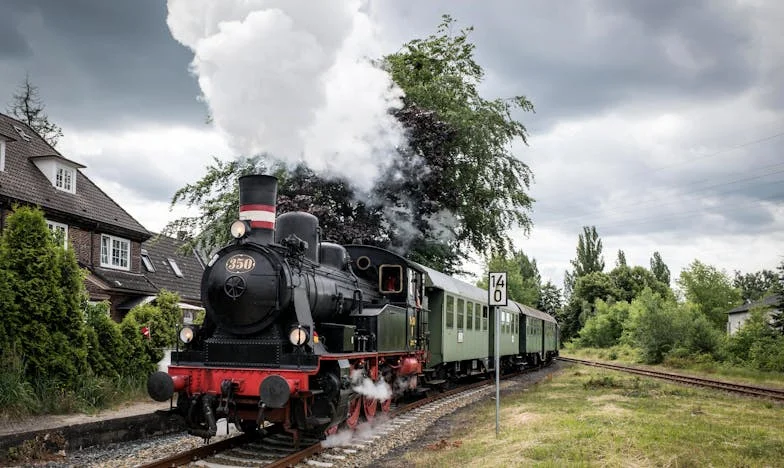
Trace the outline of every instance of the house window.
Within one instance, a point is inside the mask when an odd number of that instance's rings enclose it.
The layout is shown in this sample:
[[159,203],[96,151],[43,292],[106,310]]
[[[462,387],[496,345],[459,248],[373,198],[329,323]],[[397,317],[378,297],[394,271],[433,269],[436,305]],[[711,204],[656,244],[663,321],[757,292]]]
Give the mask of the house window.
[[68,225],[52,221],[47,219],[46,222],[48,227],[54,236],[58,243],[62,243],[64,247],[67,247],[68,237]]
[[129,270],[130,260],[130,241],[126,239],[116,237],[107,235],[101,235],[101,255],[100,262],[103,267],[115,268]]
[[143,265],[144,263],[145,269],[149,272],[155,272],[155,269],[153,263],[150,258],[146,249],[141,249],[141,258]]
[[6,147],[6,143],[4,140],[0,139],[0,172],[4,171],[5,159]]
[[171,258],[167,258],[168,261],[170,265],[176,276],[180,277],[184,277],[179,267],[175,261],[175,260]]
[[60,165],[56,165],[55,182],[55,187],[61,190],[73,193],[75,193],[75,169]]

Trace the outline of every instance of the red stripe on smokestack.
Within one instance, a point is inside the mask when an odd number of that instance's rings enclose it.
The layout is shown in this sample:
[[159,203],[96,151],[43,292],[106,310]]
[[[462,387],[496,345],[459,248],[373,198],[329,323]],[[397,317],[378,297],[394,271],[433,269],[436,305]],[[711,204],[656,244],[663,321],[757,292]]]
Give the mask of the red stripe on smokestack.
[[262,221],[251,221],[250,223],[252,228],[273,229],[275,228],[274,222]]
[[240,207],[240,212],[247,211],[266,211],[274,213],[276,212],[276,206],[257,204],[248,204]]

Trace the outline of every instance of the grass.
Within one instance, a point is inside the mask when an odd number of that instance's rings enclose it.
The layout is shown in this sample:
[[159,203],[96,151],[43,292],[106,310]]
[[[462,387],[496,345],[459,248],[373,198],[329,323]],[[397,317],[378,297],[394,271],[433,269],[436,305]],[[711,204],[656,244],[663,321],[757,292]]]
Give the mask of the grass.
[[600,348],[576,348],[567,346],[567,348],[561,350],[560,354],[565,357],[569,357],[605,361],[611,361],[615,363],[632,365],[643,368],[677,372],[701,377],[716,378],[744,383],[780,388],[784,388],[784,373],[778,372],[765,372],[749,368],[734,366],[709,359],[689,358],[667,358],[662,365],[656,366],[641,365],[635,349],[627,346],[616,346],[604,349]]
[[777,466],[784,460],[784,406],[760,400],[747,399],[712,391],[663,383],[652,379],[633,377],[624,374],[576,365],[566,365],[553,378],[526,391],[502,397],[501,431],[497,439],[495,433],[495,404],[492,400],[481,403],[472,414],[470,424],[456,430],[450,439],[406,454],[405,461],[423,467],[453,467],[457,465],[490,467],[521,466],[559,467],[564,466]]

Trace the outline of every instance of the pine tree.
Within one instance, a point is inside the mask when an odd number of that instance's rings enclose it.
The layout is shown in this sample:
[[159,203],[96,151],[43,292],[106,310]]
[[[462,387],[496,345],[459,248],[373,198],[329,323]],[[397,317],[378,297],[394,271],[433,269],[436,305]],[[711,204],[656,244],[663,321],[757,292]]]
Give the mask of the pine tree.
[[9,114],[28,125],[54,148],[63,134],[61,127],[49,121],[48,115],[45,112],[45,107],[39,95],[38,88],[32,84],[28,75],[26,75],[25,80],[19,87],[17,91],[13,96],[13,101],[11,105],[8,109]]
[[772,315],[772,320],[771,324],[773,328],[784,334],[784,259],[780,264],[778,268],[777,282],[772,289],[777,296],[778,300],[775,306],[775,310]]

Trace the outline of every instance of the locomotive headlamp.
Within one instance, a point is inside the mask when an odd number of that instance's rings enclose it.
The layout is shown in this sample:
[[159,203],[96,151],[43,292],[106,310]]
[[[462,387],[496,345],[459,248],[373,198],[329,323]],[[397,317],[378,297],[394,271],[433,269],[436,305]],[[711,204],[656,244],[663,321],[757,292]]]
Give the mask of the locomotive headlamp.
[[188,327],[184,327],[180,332],[179,337],[182,342],[187,344],[188,343],[193,339],[194,333],[192,328]]
[[231,235],[236,239],[242,238],[247,234],[249,230],[248,226],[246,222],[242,220],[237,220],[232,223],[230,229]]
[[291,343],[296,346],[301,346],[308,342],[309,334],[307,330],[301,326],[297,326],[290,331],[289,338]]

